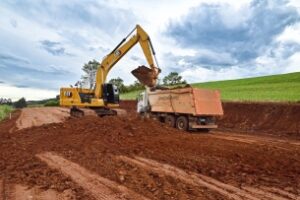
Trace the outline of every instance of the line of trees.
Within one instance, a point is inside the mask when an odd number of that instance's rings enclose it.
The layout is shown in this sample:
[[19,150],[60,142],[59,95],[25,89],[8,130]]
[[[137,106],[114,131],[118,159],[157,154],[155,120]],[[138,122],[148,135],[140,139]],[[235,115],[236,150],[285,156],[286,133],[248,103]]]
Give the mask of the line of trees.
[[4,105],[2,104],[11,105],[12,105],[12,100],[9,98],[0,98],[0,104]]
[[0,98],[0,105],[10,105],[16,108],[22,108],[27,107],[27,103],[25,98],[23,97],[21,98],[17,101],[13,102],[12,101],[10,98]]
[[[100,63],[95,60],[93,60],[86,63],[83,65],[82,69],[84,73],[81,78],[81,81],[77,82],[75,86],[83,87],[85,86],[91,89],[95,86],[96,73]],[[120,92],[123,93],[129,92],[131,91],[140,90],[144,89],[144,86],[137,81],[136,80],[133,84],[127,85],[125,85],[123,80],[119,77],[115,78],[113,78],[108,82],[117,86]],[[163,84],[161,85],[166,86],[170,86],[186,84],[188,83],[176,72],[170,72],[169,74],[162,79]]]

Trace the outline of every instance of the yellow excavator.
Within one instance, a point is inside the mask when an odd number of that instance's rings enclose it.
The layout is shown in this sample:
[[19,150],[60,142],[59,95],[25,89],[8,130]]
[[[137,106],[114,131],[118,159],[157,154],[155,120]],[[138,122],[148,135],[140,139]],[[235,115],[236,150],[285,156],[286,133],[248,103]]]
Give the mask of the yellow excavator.
[[104,57],[99,66],[96,73],[96,82],[94,88],[90,89],[78,87],[62,88],[60,90],[60,105],[66,107],[70,107],[70,112],[71,116],[79,117],[87,114],[94,113],[99,116],[112,115],[116,115],[119,104],[119,92],[117,87],[109,83],[105,82],[109,72],[116,63],[134,46],[139,43],[142,49],[150,68],[143,66],[141,66],[131,72],[143,85],[151,88],[156,86],[158,76],[160,72],[155,55],[155,52],[150,38],[147,33],[143,30],[141,26],[137,25],[108,55]]

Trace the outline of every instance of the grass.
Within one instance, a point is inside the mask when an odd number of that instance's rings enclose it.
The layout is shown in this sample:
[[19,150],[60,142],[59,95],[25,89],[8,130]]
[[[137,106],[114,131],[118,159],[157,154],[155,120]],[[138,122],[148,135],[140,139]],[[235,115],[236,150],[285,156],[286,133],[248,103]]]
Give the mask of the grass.
[[[220,90],[222,99],[224,101],[252,101],[285,102],[300,102],[300,71],[295,73],[285,74],[260,77],[232,80],[211,82],[201,83],[195,83],[191,86],[198,88],[203,88],[216,89]],[[135,91],[127,93],[121,95],[121,99],[135,99],[140,91]]]
[[120,98],[123,100],[135,100],[137,97],[142,91],[143,90],[135,90],[137,91],[133,91],[125,93],[120,94]]
[[9,113],[12,112],[13,109],[12,106],[4,105],[0,105],[0,121],[6,118]]
[[40,107],[44,107],[44,104],[28,104],[27,107],[31,108]]
[[298,73],[293,73],[280,75],[276,75],[261,77],[250,78],[234,80],[199,83],[193,84],[192,83],[193,87],[215,89],[221,90],[222,100],[229,101],[261,101],[284,102],[300,102],[300,72],[296,72]]

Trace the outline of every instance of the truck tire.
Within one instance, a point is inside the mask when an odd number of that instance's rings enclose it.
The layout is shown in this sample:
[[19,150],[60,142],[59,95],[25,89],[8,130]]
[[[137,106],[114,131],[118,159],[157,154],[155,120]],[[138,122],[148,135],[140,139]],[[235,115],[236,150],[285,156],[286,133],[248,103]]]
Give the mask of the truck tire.
[[164,120],[167,125],[171,127],[175,127],[175,116],[171,115],[167,115],[165,118],[165,120]]
[[183,116],[181,116],[177,118],[176,123],[176,128],[180,130],[184,130],[184,131],[188,130],[189,126],[188,120],[187,117]]

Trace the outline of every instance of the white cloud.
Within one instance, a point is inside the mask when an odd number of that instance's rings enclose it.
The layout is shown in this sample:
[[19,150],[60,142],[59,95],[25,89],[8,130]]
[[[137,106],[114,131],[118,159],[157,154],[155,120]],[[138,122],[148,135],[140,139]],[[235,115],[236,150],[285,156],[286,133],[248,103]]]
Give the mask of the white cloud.
[[283,33],[278,36],[275,40],[279,42],[295,42],[300,44],[300,23],[299,23],[295,24],[296,25],[286,27],[286,28]]
[[[184,16],[196,7],[203,3],[217,5],[226,4],[228,8],[220,11],[222,21],[229,30],[242,25],[252,12],[248,8],[252,1],[248,0],[233,1],[227,0],[175,0],[171,2],[167,0],[141,1],[124,0],[98,1],[91,0],[87,2],[78,0],[64,2],[59,0],[37,1],[30,1],[2,0],[0,4],[0,55],[3,53],[27,60],[29,64],[8,65],[0,60],[0,72],[7,72],[5,80],[0,80],[11,85],[25,85],[31,88],[20,88],[5,85],[5,90],[0,89],[0,95],[13,95],[15,99],[24,96],[28,99],[52,97],[58,93],[60,87],[74,84],[80,77],[82,73],[81,68],[83,64],[93,59],[100,61],[107,55],[136,24],[140,24],[149,33],[155,48],[160,66],[164,75],[173,70],[177,70],[187,79],[192,82],[240,78],[248,76],[263,75],[270,73],[281,73],[299,71],[299,51],[284,59],[281,58],[288,53],[284,50],[288,43],[300,43],[300,24],[287,26],[283,33],[273,40],[278,44],[273,48],[268,48],[251,63],[252,66],[247,68],[226,51],[218,52],[203,48],[194,49],[190,46],[183,47],[179,46],[177,41],[165,34],[168,29],[168,25],[170,21],[180,22]],[[127,85],[136,79],[129,72],[138,66],[147,64],[141,49],[138,44],[110,72],[108,78],[121,77]],[[64,49],[64,54],[52,55],[41,47],[41,41],[49,41],[59,44],[58,49]],[[205,61],[214,59],[215,67],[196,64],[198,60]],[[290,4],[300,10],[299,0],[291,0]],[[215,66],[222,63],[232,63],[225,68],[219,68]],[[60,70],[62,75],[56,75]],[[174,56],[165,56],[170,54]]]
[[300,52],[298,52],[296,53],[290,57],[289,58],[287,61],[287,64],[285,70],[284,69],[283,73],[296,72],[300,72]]
[[216,70],[209,69],[201,67],[187,69],[183,72],[179,74],[183,77],[183,78],[189,82],[193,83],[202,82],[214,81],[221,80],[229,80],[241,78],[250,76],[245,69],[234,66],[234,67],[227,68]]
[[14,101],[15,101],[25,96],[26,100],[38,100],[50,98],[55,98],[59,93],[60,92],[55,90],[51,90],[32,88],[20,88],[4,84],[0,84],[0,97],[5,98],[10,98]]

